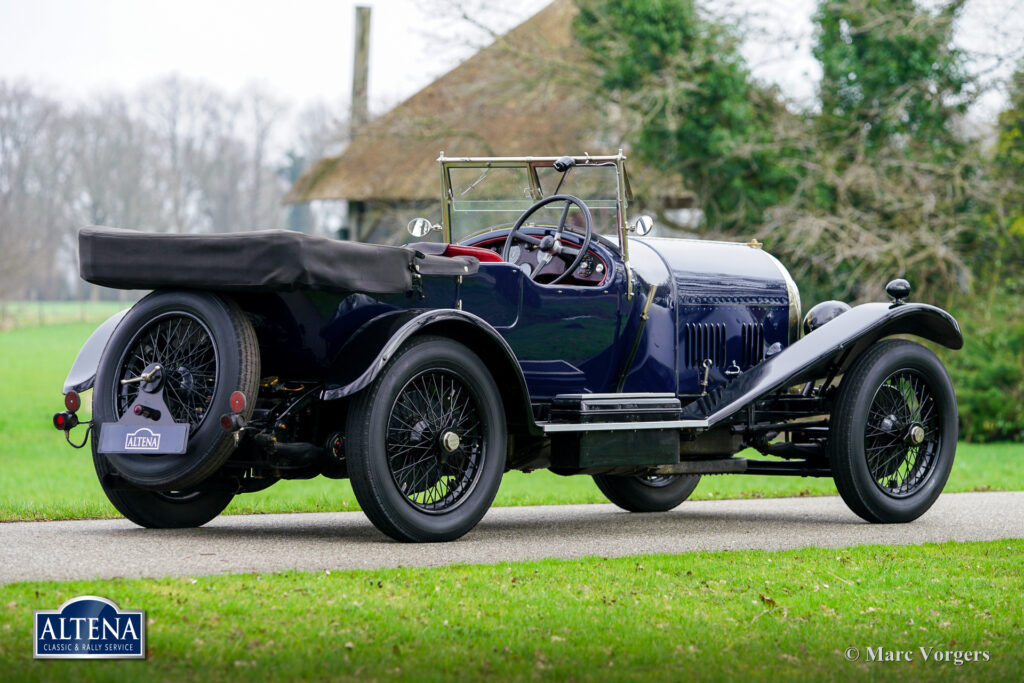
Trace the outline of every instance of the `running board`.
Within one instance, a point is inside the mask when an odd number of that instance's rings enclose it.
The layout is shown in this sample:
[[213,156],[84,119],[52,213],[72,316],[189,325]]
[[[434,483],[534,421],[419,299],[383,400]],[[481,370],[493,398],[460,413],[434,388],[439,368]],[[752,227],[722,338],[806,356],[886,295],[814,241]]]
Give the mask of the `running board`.
[[601,432],[705,428],[709,425],[705,419],[680,419],[681,406],[677,396],[667,393],[607,393],[603,394],[565,394],[556,396],[552,402],[551,419],[537,424],[547,434],[582,432]]
[[708,428],[709,424],[707,420],[668,420],[664,421],[628,422],[569,423],[541,422],[537,423],[545,433],[607,431],[666,429],[703,429]]

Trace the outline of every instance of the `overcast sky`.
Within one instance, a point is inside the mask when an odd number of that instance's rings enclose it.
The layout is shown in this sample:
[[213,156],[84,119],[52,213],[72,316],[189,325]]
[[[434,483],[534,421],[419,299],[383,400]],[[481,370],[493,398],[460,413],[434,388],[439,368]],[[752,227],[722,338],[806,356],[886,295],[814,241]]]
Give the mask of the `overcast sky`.
[[[450,0],[292,0],[285,2],[255,0],[0,0],[0,79],[24,79],[53,95],[77,100],[104,90],[128,90],[170,73],[202,79],[231,92],[256,81],[298,105],[319,99],[334,103],[347,102],[351,86],[352,41],[355,4],[372,5],[370,108],[377,113],[398,103],[472,53],[485,37],[455,22],[455,15],[441,10]],[[744,53],[759,78],[778,83],[789,98],[806,103],[812,97],[819,72],[810,54],[810,16],[816,0],[715,0],[704,3],[717,12],[744,12],[750,25]],[[1005,51],[1024,34],[1024,0],[969,0],[961,40],[974,50]],[[506,30],[542,8],[548,0],[517,0],[485,18],[497,30]],[[998,108],[998,98],[988,106]]]
[[[205,80],[233,92],[250,82],[260,82],[297,104],[316,99],[347,100],[351,85],[354,7],[359,4],[373,7],[371,41],[371,106],[376,110],[391,106],[421,88],[474,50],[459,39],[446,44],[437,14],[429,12],[432,0],[293,0],[286,2],[251,0],[0,0],[0,78],[25,79],[68,98],[82,97],[103,89],[130,89],[171,72]],[[516,10],[492,17],[506,29],[546,5],[545,0],[516,1]]]

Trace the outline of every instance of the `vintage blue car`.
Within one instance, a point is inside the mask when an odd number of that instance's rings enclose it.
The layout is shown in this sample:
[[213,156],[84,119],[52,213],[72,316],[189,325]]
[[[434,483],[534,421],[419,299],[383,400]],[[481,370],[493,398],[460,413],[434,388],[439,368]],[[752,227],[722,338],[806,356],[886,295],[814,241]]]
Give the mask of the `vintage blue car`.
[[[911,286],[898,278],[886,288],[892,302],[859,305],[823,301],[802,318],[798,290],[786,269],[756,242],[741,244],[650,237],[652,219],[627,215],[631,196],[623,154],[607,156],[439,159],[443,208],[439,223],[416,218],[408,228],[421,242],[403,246],[368,245],[276,231],[197,236],[86,228],[79,233],[82,277],[93,284],[155,291],[101,325],[84,345],[64,385],[66,409],[53,418],[66,435],[78,423],[79,393],[92,388],[91,446],[99,482],[116,509],[146,528],[200,526],[218,515],[235,495],[263,489],[284,478],[349,478],[363,511],[382,532],[401,541],[450,541],[470,531],[491,505],[505,471],[546,468],[561,475],[590,474],[612,503],[632,512],[667,511],[687,499],[702,474],[745,473],[832,477],[851,510],[871,523],[915,520],[934,503],[950,473],[957,441],[957,402],[946,371],[931,350],[894,335],[915,335],[955,349],[962,346],[961,332],[950,314],[927,304],[905,302]],[[736,457],[750,447],[767,458]]]

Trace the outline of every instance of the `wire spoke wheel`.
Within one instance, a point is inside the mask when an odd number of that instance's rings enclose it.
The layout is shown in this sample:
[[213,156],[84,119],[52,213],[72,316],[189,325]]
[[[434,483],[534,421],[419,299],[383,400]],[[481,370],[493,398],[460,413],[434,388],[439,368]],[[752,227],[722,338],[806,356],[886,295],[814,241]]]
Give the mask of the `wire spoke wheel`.
[[940,444],[940,426],[934,398],[920,372],[905,369],[892,374],[884,380],[873,397],[865,427],[865,455],[871,477],[882,490],[891,496],[904,497],[912,494],[924,484],[932,470]]
[[124,415],[143,389],[142,383],[136,382],[122,385],[121,381],[137,378],[154,365],[161,366],[161,387],[164,391],[164,399],[173,419],[190,425],[190,434],[194,434],[207,416],[217,388],[218,360],[215,346],[208,328],[196,317],[184,312],[176,312],[155,319],[140,330],[127,347],[114,380],[115,415],[119,418]]
[[412,506],[426,513],[445,513],[459,506],[471,492],[478,479],[484,455],[485,439],[478,402],[459,377],[448,370],[432,369],[420,373],[408,381],[399,393],[388,418],[385,445],[389,467],[394,483]]
[[831,411],[827,449],[830,467],[838,491],[851,510],[865,520],[874,523],[902,523],[917,519],[931,507],[947,481],[955,456],[958,422],[955,394],[947,373],[936,355],[919,344],[899,339],[888,339],[875,343],[860,355],[843,376]]
[[493,501],[506,466],[507,431],[500,391],[484,362],[468,347],[450,338],[422,334],[404,342],[372,384],[354,398],[346,418],[346,457],[352,489],[363,511],[378,529],[400,542],[448,542],[462,536],[478,523]]

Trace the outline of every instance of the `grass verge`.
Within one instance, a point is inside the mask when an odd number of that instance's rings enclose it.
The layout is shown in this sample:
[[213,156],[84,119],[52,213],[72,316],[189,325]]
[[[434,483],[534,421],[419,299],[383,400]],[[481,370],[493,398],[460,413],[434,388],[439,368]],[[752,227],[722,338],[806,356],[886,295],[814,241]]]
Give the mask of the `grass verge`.
[[[71,450],[50,424],[51,416],[62,406],[61,385],[78,349],[95,327],[91,322],[19,328],[0,333],[0,467],[5,474],[0,480],[0,521],[108,517],[118,516],[96,483],[89,452]],[[947,491],[1024,490],[1024,444],[960,445]],[[262,492],[237,497],[227,513],[251,513],[354,510],[358,508],[348,482],[322,479],[281,482]],[[543,470],[532,474],[508,473],[495,501],[495,505],[525,505],[606,502],[589,477],[559,477]],[[694,499],[706,499],[836,494],[831,479],[754,476],[706,476],[695,492]],[[87,419],[87,409],[80,414]]]
[[51,301],[47,302],[31,301],[0,301],[0,330],[15,328],[77,322],[98,324],[114,313],[132,305],[133,301],[120,302],[116,301]]
[[[793,680],[1016,679],[1024,664],[1024,613],[1020,606],[1022,540],[914,546],[699,553],[612,559],[554,560],[485,566],[134,580],[21,583],[0,588],[0,655],[8,680],[74,679],[79,680],[182,679],[202,670],[202,680],[398,678],[422,680],[461,679],[686,680],[789,679]],[[32,661],[30,652],[32,609],[54,609],[67,599],[84,594],[102,595],[127,608],[148,610],[148,661]],[[911,652],[911,662],[870,661],[869,647]],[[962,654],[936,661],[940,652],[988,652],[988,660],[965,662]],[[847,648],[858,648],[858,661],[847,661]]]

